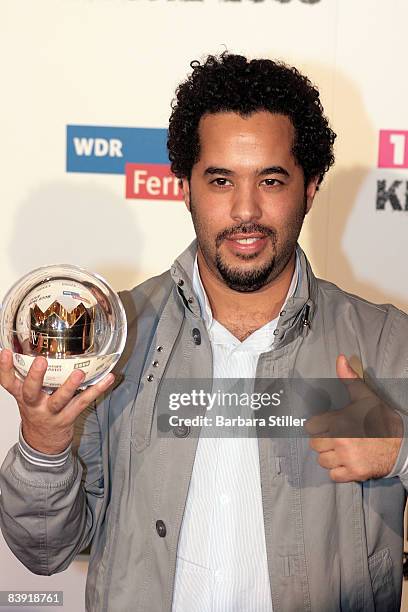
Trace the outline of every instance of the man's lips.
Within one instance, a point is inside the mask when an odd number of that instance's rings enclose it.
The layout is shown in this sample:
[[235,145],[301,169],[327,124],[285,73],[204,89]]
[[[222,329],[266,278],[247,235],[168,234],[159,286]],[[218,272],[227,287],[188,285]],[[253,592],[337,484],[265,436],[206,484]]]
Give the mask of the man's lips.
[[266,245],[268,238],[265,234],[257,233],[242,233],[227,237],[224,240],[228,249],[234,252],[247,253],[245,254],[260,252]]

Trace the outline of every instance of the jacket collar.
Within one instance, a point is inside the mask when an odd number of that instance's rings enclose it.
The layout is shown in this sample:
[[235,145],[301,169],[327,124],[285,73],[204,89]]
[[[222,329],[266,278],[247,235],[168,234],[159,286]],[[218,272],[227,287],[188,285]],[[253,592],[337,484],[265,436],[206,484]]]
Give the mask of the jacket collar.
[[[317,287],[317,282],[306,255],[298,244],[297,251],[299,257],[300,269],[298,284],[294,295],[287,300],[285,307],[281,312],[274,345],[279,345],[284,337],[291,336],[290,331],[301,331],[305,336],[311,326],[316,309]],[[185,306],[195,317],[201,318],[201,312],[199,303],[193,291],[193,269],[197,248],[196,238],[175,261],[171,268],[171,275],[177,287],[177,291]]]

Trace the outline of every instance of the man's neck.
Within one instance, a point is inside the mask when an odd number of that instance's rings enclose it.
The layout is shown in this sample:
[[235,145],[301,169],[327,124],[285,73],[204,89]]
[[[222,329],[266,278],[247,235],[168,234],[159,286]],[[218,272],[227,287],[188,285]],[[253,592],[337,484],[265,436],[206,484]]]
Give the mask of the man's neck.
[[201,279],[211,307],[213,317],[241,341],[242,341],[262,326],[276,318],[281,310],[286,298],[292,279],[295,267],[296,256],[294,252],[287,265],[278,277],[265,287],[258,291],[246,293],[232,290],[210,270],[204,260],[200,251],[198,251],[198,263]]

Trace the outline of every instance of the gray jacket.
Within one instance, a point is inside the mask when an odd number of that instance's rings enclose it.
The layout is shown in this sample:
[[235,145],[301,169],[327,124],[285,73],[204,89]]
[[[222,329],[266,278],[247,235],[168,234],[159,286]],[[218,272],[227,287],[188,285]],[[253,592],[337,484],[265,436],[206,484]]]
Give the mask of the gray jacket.
[[[212,351],[192,288],[192,270],[196,246],[194,242],[176,261],[170,270],[121,295],[128,315],[129,336],[121,362],[116,387],[96,406],[92,406],[77,420],[77,449],[74,444],[63,467],[36,467],[25,460],[15,445],[9,452],[2,467],[0,517],[4,538],[17,557],[34,573],[47,575],[64,570],[87,543],[92,542],[85,604],[89,612],[171,612],[178,539],[194,461],[197,439],[176,428],[171,438],[158,435],[155,408],[163,379],[212,377]],[[399,611],[402,577],[403,514],[405,502],[404,479],[397,477],[360,483],[334,484],[327,471],[319,466],[306,438],[258,439],[266,545],[274,612]],[[392,306],[372,304],[314,276],[305,255],[300,250],[301,282],[295,297],[290,298],[280,318],[273,350],[259,356],[257,377],[336,378],[336,358],[339,353],[359,358],[364,370],[379,378],[404,378],[407,374],[408,316]],[[408,453],[408,443],[405,437],[395,467],[396,474]]]

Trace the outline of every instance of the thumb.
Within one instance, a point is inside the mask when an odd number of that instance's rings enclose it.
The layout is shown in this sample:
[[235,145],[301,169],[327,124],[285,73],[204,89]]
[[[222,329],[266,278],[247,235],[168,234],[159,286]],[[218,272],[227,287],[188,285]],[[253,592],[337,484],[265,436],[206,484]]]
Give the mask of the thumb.
[[341,354],[337,356],[336,365],[336,370],[337,376],[347,387],[352,401],[356,401],[368,396],[369,394],[369,390],[367,386],[349,363],[345,355]]
[[360,378],[356,371],[352,368],[344,354],[340,354],[337,358],[336,363],[336,372],[339,379],[358,379]]

